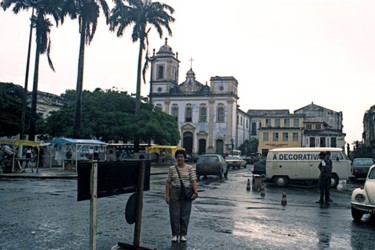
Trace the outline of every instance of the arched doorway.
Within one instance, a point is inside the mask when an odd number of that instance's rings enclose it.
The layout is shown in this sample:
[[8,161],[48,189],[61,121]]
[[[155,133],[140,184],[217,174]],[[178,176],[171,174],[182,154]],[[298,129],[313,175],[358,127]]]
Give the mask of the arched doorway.
[[189,132],[185,132],[183,135],[183,146],[185,149],[186,153],[191,155],[192,154],[193,146],[193,133]]
[[224,153],[224,141],[220,139],[217,139],[216,142],[216,153],[219,154],[223,155]]
[[206,140],[204,139],[199,139],[199,141],[198,154],[201,155],[206,153]]

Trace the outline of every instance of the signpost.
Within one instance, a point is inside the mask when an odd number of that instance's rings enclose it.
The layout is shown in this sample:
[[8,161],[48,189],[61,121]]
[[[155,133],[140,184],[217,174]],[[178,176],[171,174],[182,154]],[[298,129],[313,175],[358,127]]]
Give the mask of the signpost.
[[124,249],[148,249],[140,247],[141,222],[143,205],[143,190],[150,190],[150,169],[151,165],[150,161],[142,160],[125,160],[127,161],[105,162],[99,162],[95,161],[78,164],[78,193],[77,200],[80,201],[90,199],[90,250],[96,250],[96,199],[98,198],[121,194],[136,192],[136,204],[135,225],[133,245],[118,242],[118,246]]

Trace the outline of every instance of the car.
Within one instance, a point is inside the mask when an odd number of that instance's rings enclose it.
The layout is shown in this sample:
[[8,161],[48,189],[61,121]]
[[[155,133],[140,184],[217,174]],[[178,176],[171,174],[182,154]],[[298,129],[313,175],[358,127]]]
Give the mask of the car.
[[244,167],[245,169],[247,164],[246,161],[239,156],[231,155],[230,155],[226,157],[225,160],[228,166],[228,168],[231,167],[234,169],[235,167],[239,168]]
[[228,168],[227,164],[224,159],[220,154],[205,154],[199,156],[196,165],[196,171],[197,179],[200,180],[200,177],[203,176],[207,177],[207,175],[215,175],[219,177],[221,180],[224,176],[227,180],[228,172]]
[[352,163],[352,173],[355,179],[360,178],[366,178],[369,168],[374,164],[374,160],[371,158],[355,158]]
[[360,221],[363,214],[372,214],[372,216],[375,216],[375,165],[372,165],[369,170],[365,181],[364,186],[354,189],[352,193],[351,200],[351,211],[354,221]]
[[257,174],[262,175],[266,173],[266,159],[261,159],[263,160],[260,160],[254,163],[253,169],[252,173],[255,174]]

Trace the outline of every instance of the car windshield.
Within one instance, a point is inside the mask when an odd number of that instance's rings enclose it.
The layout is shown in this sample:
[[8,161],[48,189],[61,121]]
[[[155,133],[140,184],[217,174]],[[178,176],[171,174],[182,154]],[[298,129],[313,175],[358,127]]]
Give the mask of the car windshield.
[[358,166],[370,166],[374,164],[372,159],[370,158],[367,159],[367,158],[363,159],[355,159],[354,158],[353,165]]
[[239,158],[240,157],[233,156],[229,156],[225,158],[227,159],[225,160],[238,160]]
[[199,157],[198,162],[202,162],[209,163],[218,162],[218,158],[215,156],[206,156],[202,157]]

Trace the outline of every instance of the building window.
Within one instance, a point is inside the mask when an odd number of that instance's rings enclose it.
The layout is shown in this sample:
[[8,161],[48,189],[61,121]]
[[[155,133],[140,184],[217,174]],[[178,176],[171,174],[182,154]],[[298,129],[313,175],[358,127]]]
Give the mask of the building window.
[[199,122],[204,123],[208,122],[207,121],[207,108],[203,103],[200,107],[199,120]]
[[269,133],[267,132],[263,132],[263,141],[269,141]]
[[187,104],[187,105],[185,109],[185,122],[192,122],[192,109],[191,104]]
[[242,127],[243,123],[243,117],[241,115],[240,120],[240,124]]
[[173,104],[172,107],[171,112],[171,116],[175,118],[176,121],[178,121],[178,117],[179,109],[177,104]]
[[275,121],[275,127],[280,127],[280,118],[276,118]]
[[284,127],[289,128],[290,126],[290,119],[289,118],[285,118],[284,121]]
[[310,145],[308,146],[312,147],[315,147],[315,137],[310,137],[309,142],[310,140]]
[[320,147],[326,147],[326,138],[324,137],[320,137]]
[[251,135],[256,135],[256,129],[257,131],[256,126],[256,122],[252,122],[254,123],[251,123]]
[[278,141],[279,139],[279,133],[277,132],[273,132],[273,141]]
[[337,147],[336,137],[331,137],[331,147]]
[[164,67],[163,65],[159,65],[157,68],[157,79],[163,79],[164,77]]
[[217,122],[221,122],[219,123],[225,122],[224,117],[224,109],[223,104],[220,104],[217,109]]
[[299,141],[299,134],[297,132],[293,132],[293,140],[294,142]]
[[249,121],[250,120],[246,119],[246,128],[249,128]]
[[315,129],[317,130],[321,130],[322,128],[321,129],[321,124],[315,124]]
[[307,124],[305,125],[306,129],[307,130],[312,130],[312,124]]
[[239,125],[239,115],[237,115],[237,125]]
[[282,140],[284,141],[288,141],[288,133],[287,132],[283,132],[282,136],[283,136]]
[[299,118],[294,118],[293,121],[293,127],[299,127]]
[[271,119],[268,119],[267,117],[266,122],[266,127],[271,127]]

